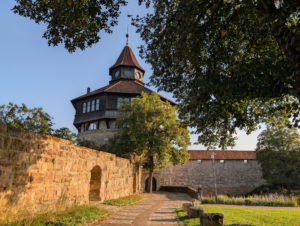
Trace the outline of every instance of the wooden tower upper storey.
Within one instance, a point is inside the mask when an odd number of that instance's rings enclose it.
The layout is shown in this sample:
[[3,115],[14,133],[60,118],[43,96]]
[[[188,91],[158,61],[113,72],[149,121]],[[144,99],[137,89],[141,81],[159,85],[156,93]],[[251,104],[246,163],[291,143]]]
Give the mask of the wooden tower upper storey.
[[[134,80],[139,82],[143,84],[143,79],[145,71],[139,64],[130,47],[128,44],[128,40],[127,43],[114,65],[109,68],[109,73],[111,77],[111,79],[110,83],[113,83],[120,80]],[[127,37],[128,39],[128,34]]]

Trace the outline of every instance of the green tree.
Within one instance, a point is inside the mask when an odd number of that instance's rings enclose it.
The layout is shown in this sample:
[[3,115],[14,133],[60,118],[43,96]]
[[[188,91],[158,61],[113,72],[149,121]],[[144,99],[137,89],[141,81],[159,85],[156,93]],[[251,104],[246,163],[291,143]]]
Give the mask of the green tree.
[[[248,134],[257,129],[259,124],[270,120],[270,117],[284,109],[289,112],[295,126],[299,126],[300,64],[300,1],[294,0],[178,0],[174,1],[164,0],[137,0],[140,4],[145,3],[152,8],[146,17],[137,17],[134,21],[142,38],[147,45],[141,49],[142,56],[152,65],[153,71],[150,82],[161,90],[172,92],[180,105],[179,110],[181,115],[188,114],[190,119],[190,126],[195,127],[199,137],[199,142],[211,148],[218,145],[223,148],[234,145],[233,135],[237,129],[246,130]],[[111,32],[111,28],[117,23],[120,7],[126,5],[127,1],[118,0],[102,1],[82,0],[78,1],[68,0],[16,0],[16,5],[13,10],[17,14],[33,19],[37,23],[43,22],[48,26],[43,38],[47,38],[50,46],[65,42],[65,48],[72,52],[77,48],[84,49],[99,41],[99,31]]]
[[200,134],[198,139],[200,143],[210,147],[218,145],[223,148],[234,143],[233,136],[237,129],[245,130],[248,134],[257,129],[258,125],[268,121],[276,114],[280,115],[280,113],[284,108],[293,118],[293,125],[299,126],[300,66],[300,1],[288,0],[194,0],[184,1],[152,0],[153,11],[144,17],[138,17],[133,21],[146,44],[141,50],[142,56],[152,65],[153,71],[150,82],[160,90],[174,93],[179,105],[180,113],[190,115],[190,125],[196,128],[196,132]]
[[58,129],[53,129],[53,125],[52,118],[49,114],[44,112],[42,108],[28,108],[25,104],[19,105],[11,103],[4,105],[0,105],[0,121],[7,125],[15,128],[19,128],[36,133],[54,136],[64,139],[70,140],[74,143],[77,143],[76,134],[72,133],[69,129],[65,127]]
[[66,127],[62,127],[62,128],[57,129],[53,131],[51,135],[59,138],[69,140],[73,142],[74,144],[78,144],[77,137],[75,133],[71,132],[69,128]]
[[171,106],[169,102],[163,102],[156,93],[148,94],[142,93],[141,97],[134,98],[131,103],[127,103],[124,101],[119,111],[121,115],[117,122],[120,128],[120,132],[116,136],[112,143],[112,147],[119,156],[134,155],[143,159],[144,167],[149,170],[149,176],[148,191],[152,193],[152,182],[154,169],[160,169],[166,167],[169,162],[171,162],[175,165],[184,163],[188,160],[189,156],[187,151],[187,147],[190,143],[189,134],[185,123],[179,120],[176,115],[176,108]]
[[43,38],[47,39],[49,46],[51,45],[56,46],[61,43],[64,43],[65,48],[70,52],[74,52],[77,48],[84,49],[96,43],[100,40],[99,32],[103,31],[107,33],[111,33],[113,27],[117,24],[120,11],[120,6],[126,5],[126,1],[122,0],[61,0],[16,0],[16,4],[13,9],[13,12],[25,17],[27,17],[33,20],[37,23],[44,23],[48,26],[43,36]]
[[277,126],[275,127],[269,127],[260,134],[258,138],[257,149],[256,147],[257,154],[257,158],[262,168],[263,178],[267,181],[272,184],[279,185],[285,185],[290,193],[292,185],[300,185],[300,137],[297,129],[282,128],[282,127]]

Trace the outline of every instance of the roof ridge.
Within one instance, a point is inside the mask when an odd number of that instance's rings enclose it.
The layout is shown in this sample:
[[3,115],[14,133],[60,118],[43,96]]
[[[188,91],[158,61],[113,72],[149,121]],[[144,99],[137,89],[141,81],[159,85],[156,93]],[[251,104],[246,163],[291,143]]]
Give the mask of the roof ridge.
[[107,87],[102,91],[107,91],[115,86],[122,81],[117,81],[116,83],[108,85],[108,87]]

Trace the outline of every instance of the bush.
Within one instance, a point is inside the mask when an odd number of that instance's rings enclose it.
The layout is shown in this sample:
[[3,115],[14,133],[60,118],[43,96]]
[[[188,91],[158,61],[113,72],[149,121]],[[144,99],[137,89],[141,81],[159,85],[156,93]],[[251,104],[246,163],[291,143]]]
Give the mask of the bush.
[[300,195],[299,197],[295,196],[287,196],[275,193],[274,194],[262,195],[256,195],[245,197],[232,197],[232,198],[225,195],[219,195],[216,203],[215,197],[209,196],[211,197],[204,197],[202,201],[203,204],[207,203],[214,204],[218,203],[219,204],[225,204],[242,205],[263,206],[276,206],[295,207],[300,206]]

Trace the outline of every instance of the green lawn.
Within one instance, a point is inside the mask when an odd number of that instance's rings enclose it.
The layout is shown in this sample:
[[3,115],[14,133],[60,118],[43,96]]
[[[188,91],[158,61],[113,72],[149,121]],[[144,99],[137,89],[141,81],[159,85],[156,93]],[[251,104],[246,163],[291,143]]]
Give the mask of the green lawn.
[[74,207],[64,211],[59,212],[42,214],[35,217],[26,219],[19,221],[7,224],[0,224],[0,225],[15,226],[42,226],[46,225],[53,226],[65,226],[84,225],[90,223],[94,221],[99,220],[109,213],[108,211],[91,206],[77,206],[79,207]]
[[[244,208],[226,207],[213,207],[206,206],[202,207],[206,213],[224,213],[224,224],[249,224],[257,226],[300,226],[300,210],[285,210],[263,209]],[[187,226],[193,226],[200,225],[200,221],[199,218],[193,219],[188,219],[186,211],[185,213],[180,207],[177,211],[177,214],[181,222],[182,222]]]
[[107,200],[104,201],[104,204],[107,204],[117,206],[122,206],[131,205],[136,203],[142,199],[143,199],[143,197],[138,195],[131,195],[133,196],[129,196],[117,199]]

